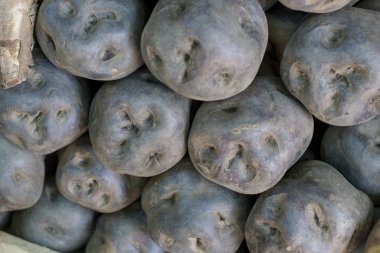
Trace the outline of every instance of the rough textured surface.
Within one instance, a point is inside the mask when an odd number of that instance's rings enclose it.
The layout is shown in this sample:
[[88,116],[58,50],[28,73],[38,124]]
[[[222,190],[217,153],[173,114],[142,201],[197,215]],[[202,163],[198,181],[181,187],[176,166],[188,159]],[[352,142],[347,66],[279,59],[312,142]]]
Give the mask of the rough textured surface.
[[0,3],[0,88],[10,88],[26,80],[33,72],[33,67],[32,50],[34,42],[33,38],[34,24],[38,6],[38,0],[2,0]]
[[251,202],[249,197],[234,192],[217,185],[205,179],[196,171],[188,158],[185,158],[172,169],[150,180],[144,190],[142,197],[142,206],[147,216],[148,230],[154,241],[162,248],[167,251],[174,253],[229,253],[234,252],[238,249],[244,238],[244,223],[251,207]]
[[272,7],[277,1],[278,0],[258,0],[258,1],[262,7],[264,11],[266,11]]
[[282,4],[291,9],[307,12],[318,13],[323,13],[332,12],[340,9],[347,6],[351,6],[355,3],[359,1],[360,0],[279,0]]
[[380,220],[377,220],[376,224],[369,234],[365,247],[365,253],[379,253],[380,251]]
[[380,15],[376,12],[363,9],[350,7],[333,13],[313,16],[302,23],[287,45],[281,63],[281,75],[287,87],[293,95],[299,99],[314,116],[331,125],[344,126],[359,124],[369,120],[380,114],[380,32],[368,28],[380,25]]
[[157,4],[143,32],[141,43],[142,55],[146,64],[154,75],[169,87],[178,93],[189,98],[206,101],[223,99],[235,95],[247,88],[254,78],[264,55],[268,34],[266,19],[263,11],[257,1],[243,0],[193,0],[187,1],[161,0]]
[[26,81],[11,89],[4,90],[0,90],[0,130],[8,139],[22,148],[41,154],[51,153],[62,147],[67,145],[73,141],[83,133],[87,128],[89,107],[90,103],[89,92],[86,84],[58,69],[52,64],[40,53],[34,53],[35,71]]
[[144,177],[154,176],[174,166],[186,154],[187,138],[189,128],[190,100],[175,93],[163,85],[150,74],[145,68],[126,78],[104,85],[97,93],[91,105],[89,131],[92,144],[100,161],[110,169],[118,173]]
[[4,137],[0,135],[0,212],[10,211],[28,208],[35,204],[42,194],[45,172],[44,161],[42,156],[35,155],[27,151],[21,149],[7,141]]
[[62,252],[68,252],[73,251],[83,246],[87,241],[93,231],[93,227],[94,211],[82,207],[69,201],[61,195],[59,193],[52,179],[48,179],[45,185],[43,194],[38,203],[31,208],[13,213],[10,230],[14,234],[31,242]]
[[99,161],[94,153],[89,137],[85,135],[66,148],[60,155],[56,176],[57,186],[61,194],[70,200],[78,204],[102,213],[106,213],[115,212],[127,206],[140,197],[143,188],[146,180],[145,178],[139,178],[131,176],[118,174],[109,170]]
[[363,0],[361,1],[354,6],[357,7],[372,10],[376,11],[380,11],[380,0]]
[[349,127],[329,127],[324,136],[321,148],[322,159],[336,168],[356,187],[370,196],[375,204],[380,204],[380,187],[379,183],[380,163],[380,116],[379,116],[363,124]]
[[118,252],[123,253],[164,253],[164,251],[153,242],[147,231],[146,216],[141,207],[140,202],[136,202],[136,203],[116,213],[103,215],[98,219],[95,231],[88,243],[86,249],[86,253],[114,253]]
[[274,77],[257,77],[251,86],[241,94],[222,101],[207,102],[203,103],[196,115],[191,128],[188,147],[190,156],[196,168],[208,179],[235,191],[247,194],[257,194],[270,188],[280,180],[284,174],[301,156],[305,151],[310,143],[313,133],[313,120],[311,114],[306,111],[301,104],[291,96],[278,78]]
[[38,13],[36,28],[37,39],[44,52],[53,63],[63,69],[75,75],[96,80],[115,80],[126,76],[134,71],[143,64],[140,52],[140,38],[147,16],[146,10],[142,0],[109,0],[105,2],[98,0],[44,0]]
[[285,252],[312,253],[346,253],[359,246],[365,239],[371,226],[373,211],[373,206],[369,198],[350,184],[339,172],[329,165],[320,161],[307,161],[296,165],[290,170],[280,183],[260,196],[253,208],[246,224],[246,239],[251,253],[259,253],[266,252],[270,253]]

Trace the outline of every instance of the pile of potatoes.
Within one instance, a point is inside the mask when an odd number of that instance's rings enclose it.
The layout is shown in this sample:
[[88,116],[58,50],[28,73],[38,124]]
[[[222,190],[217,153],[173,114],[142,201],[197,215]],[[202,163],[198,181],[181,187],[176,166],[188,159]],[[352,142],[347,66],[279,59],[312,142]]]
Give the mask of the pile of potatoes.
[[[68,0],[43,0],[35,11],[35,42],[26,80],[16,85],[12,71],[22,69],[18,64],[9,65],[10,58],[18,54],[8,50],[9,40],[0,39],[0,67],[2,87],[0,92],[0,228],[16,236],[59,252],[112,253],[282,253],[373,253],[380,252],[380,222],[374,226],[380,214],[376,207],[380,202],[380,15],[380,0]],[[12,25],[0,18],[0,34]],[[20,47],[27,47],[31,40],[25,38]]]

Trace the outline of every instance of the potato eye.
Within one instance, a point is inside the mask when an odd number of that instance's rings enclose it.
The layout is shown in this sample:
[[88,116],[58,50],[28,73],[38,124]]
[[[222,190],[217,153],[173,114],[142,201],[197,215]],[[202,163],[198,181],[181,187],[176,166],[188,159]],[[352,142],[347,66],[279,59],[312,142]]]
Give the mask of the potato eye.
[[68,114],[69,114],[69,110],[67,109],[60,109],[57,113],[56,115],[58,119],[63,119],[67,118]]

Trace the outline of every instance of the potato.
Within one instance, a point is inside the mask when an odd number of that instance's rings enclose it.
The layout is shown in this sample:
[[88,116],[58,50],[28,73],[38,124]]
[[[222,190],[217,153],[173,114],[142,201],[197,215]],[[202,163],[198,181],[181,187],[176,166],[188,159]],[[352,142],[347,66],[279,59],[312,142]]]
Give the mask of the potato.
[[130,204],[140,197],[143,188],[147,179],[118,174],[106,168],[97,158],[91,145],[89,137],[86,135],[67,147],[60,155],[56,176],[56,180],[57,186],[61,194],[70,200],[80,205],[102,213],[109,213],[118,211]]
[[371,226],[373,211],[373,206],[368,196],[355,188],[336,170],[331,166],[323,162],[314,160],[297,164],[291,169],[279,184],[261,195],[253,207],[246,224],[245,236],[251,253],[268,252],[329,253],[344,253],[349,252],[360,245],[365,239]]
[[140,37],[147,18],[147,11],[142,0],[114,0],[102,1],[80,0],[44,0],[38,13],[36,25],[36,33],[39,44],[46,55],[54,64],[74,75],[96,80],[115,80],[126,76],[138,69],[143,63],[140,52]]
[[109,169],[119,173],[142,177],[150,177],[166,171],[180,161],[186,152],[187,138],[189,127],[190,100],[175,93],[160,83],[145,68],[128,77],[105,85],[98,91],[92,103],[90,113],[89,133],[94,150],[100,161]]
[[[331,125],[342,126],[356,125],[367,121],[380,114],[380,64],[378,60],[380,56],[380,34],[368,28],[380,25],[380,16],[375,12],[358,8],[348,8],[333,13],[313,16],[307,19],[298,29],[286,46],[281,64],[281,74],[286,86],[293,95],[298,98],[315,117]],[[365,43],[357,38],[365,38]]]
[[170,170],[151,179],[144,189],[142,196],[142,207],[147,216],[148,230],[153,240],[164,250],[173,253],[229,253],[234,252],[238,249],[244,238],[244,223],[251,207],[251,199],[247,196],[236,193],[215,184],[205,179],[196,171],[188,158],[185,158]]
[[10,211],[28,208],[35,204],[42,194],[45,171],[44,161],[42,156],[36,155],[21,149],[7,141],[4,137],[0,135],[0,213]]
[[86,253],[142,253],[140,252],[149,253],[163,253],[165,252],[153,242],[147,231],[146,217],[141,207],[140,202],[137,202],[132,205],[116,213],[103,215],[98,219],[95,231],[88,243],[86,249]]
[[380,219],[379,219],[374,227],[371,231],[368,237],[365,247],[365,253],[379,253],[380,251]]
[[354,6],[357,7],[372,10],[376,11],[380,11],[380,1],[378,0],[363,0],[361,1]]
[[198,110],[191,128],[188,147],[191,160],[199,172],[208,179],[216,183],[238,192],[248,194],[256,194],[267,190],[275,185],[289,168],[300,158],[307,148],[311,141],[313,133],[313,120],[311,114],[297,101],[289,94],[278,78],[274,77],[257,77],[251,86],[241,94],[222,101],[206,102]]
[[9,221],[11,214],[11,212],[0,212],[0,230],[3,230],[7,225]]
[[379,116],[363,124],[349,127],[329,127],[324,136],[321,148],[322,159],[336,168],[356,187],[370,196],[373,201],[377,204],[380,204],[380,187],[378,177],[380,170],[380,116]]
[[298,10],[306,12],[319,13],[323,13],[332,12],[340,9],[347,6],[351,6],[355,3],[359,1],[360,0],[279,0],[282,4],[291,9]]
[[91,210],[80,206],[67,200],[67,199],[60,195],[53,179],[49,178],[46,182],[42,196],[36,205],[29,209],[18,211],[13,213],[10,228],[11,232],[16,235],[31,242],[45,246],[51,249],[63,252],[70,252],[80,248],[87,242],[93,230],[94,212]]
[[4,90],[0,90],[0,127],[0,131],[12,142],[23,148],[39,154],[46,154],[54,152],[60,148],[69,144],[86,131],[87,127],[90,102],[88,89],[86,84],[58,69],[52,64],[40,53],[36,51],[34,58],[36,69],[33,75],[24,82],[11,89]]
[[259,3],[262,7],[264,11],[266,11],[272,7],[277,1],[278,0],[258,0]]
[[147,66],[154,75],[165,84],[176,92],[186,97],[204,101],[224,99],[239,93],[248,87],[256,75],[264,55],[267,42],[268,33],[265,15],[262,9],[256,0],[237,0],[233,1],[223,0],[191,0],[187,1],[159,0],[142,34],[141,45],[142,56]]

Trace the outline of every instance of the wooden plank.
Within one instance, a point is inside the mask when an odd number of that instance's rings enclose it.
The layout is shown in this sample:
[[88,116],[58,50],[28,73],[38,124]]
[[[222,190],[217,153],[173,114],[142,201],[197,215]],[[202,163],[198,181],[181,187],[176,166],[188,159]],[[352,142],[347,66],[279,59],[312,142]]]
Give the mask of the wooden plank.
[[0,252],[3,253],[59,253],[59,252],[51,250],[45,247],[40,246],[24,240],[4,232],[5,231],[0,231]]

